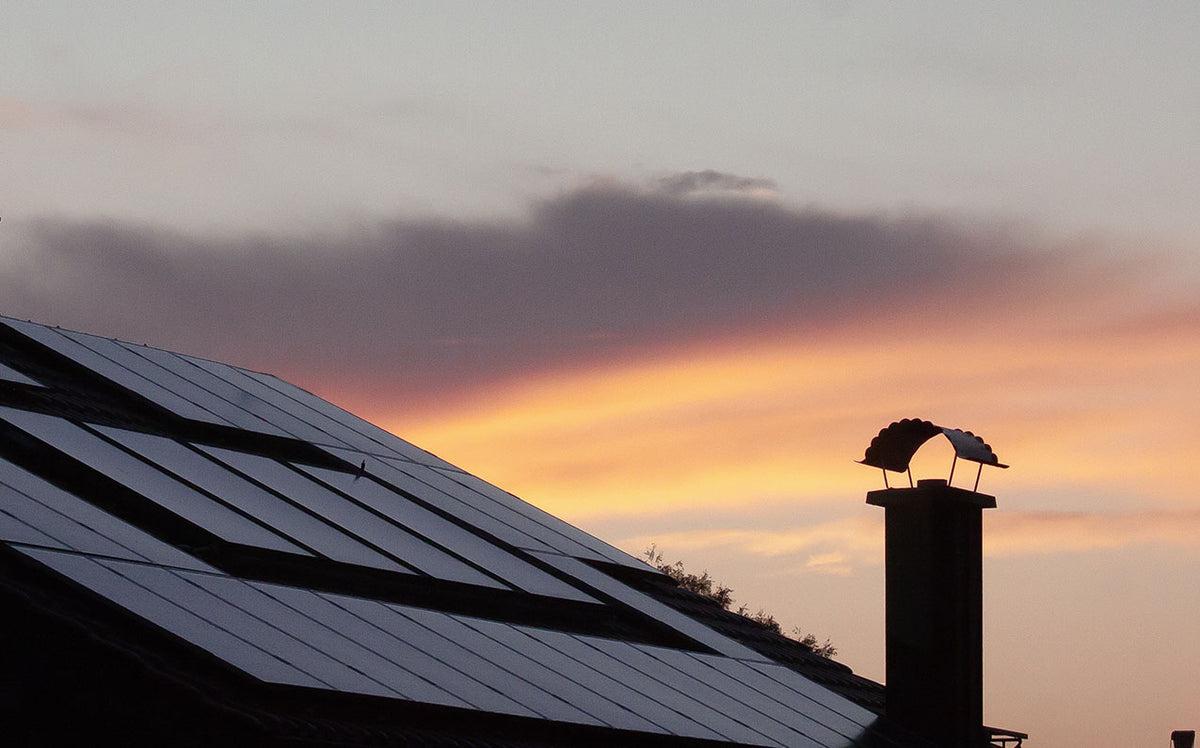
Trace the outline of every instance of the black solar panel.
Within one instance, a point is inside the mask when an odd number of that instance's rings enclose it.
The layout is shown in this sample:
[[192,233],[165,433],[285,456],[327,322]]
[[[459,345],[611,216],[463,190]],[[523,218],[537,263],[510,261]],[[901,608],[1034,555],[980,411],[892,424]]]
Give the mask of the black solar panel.
[[1,318],[3,324],[0,398],[0,541],[143,625],[170,635],[265,687],[369,699],[647,736],[764,746],[847,746],[860,741],[876,715],[625,582],[621,576],[657,574],[621,551],[283,380],[202,359]]

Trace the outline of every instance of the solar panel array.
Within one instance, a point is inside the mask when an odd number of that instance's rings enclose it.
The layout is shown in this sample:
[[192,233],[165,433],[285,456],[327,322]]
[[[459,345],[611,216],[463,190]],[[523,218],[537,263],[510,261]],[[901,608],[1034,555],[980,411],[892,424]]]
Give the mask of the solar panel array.
[[231,426],[257,433],[286,436],[306,441],[358,464],[364,459],[415,473],[418,481],[452,487],[448,495],[474,505],[493,527],[508,526],[505,535],[518,540],[517,546],[576,554],[587,548],[587,557],[642,568],[642,562],[503,491],[475,478],[433,455],[304,390],[272,376],[185,355],[3,317],[0,322],[178,416],[216,425]]
[[[0,461],[0,540],[20,553],[262,682],[569,723],[765,746],[848,746],[861,737],[876,715],[622,583],[604,567],[648,568],[615,548],[294,386],[273,377],[168,352],[2,318],[0,322],[34,342],[44,361],[67,360],[195,427],[150,431],[138,424],[96,423],[8,400],[0,409],[0,446],[8,450]],[[362,577],[497,599],[540,600],[549,622],[537,623],[271,578],[240,573],[200,548],[171,538],[197,538],[233,556],[251,551],[307,568],[321,564],[352,582]],[[620,612],[625,621],[647,621],[690,644],[678,647],[553,624],[558,611]],[[5,364],[0,378],[24,384],[40,384]],[[233,432],[262,435],[265,447],[227,436]],[[307,458],[300,442],[320,448],[323,460]]]

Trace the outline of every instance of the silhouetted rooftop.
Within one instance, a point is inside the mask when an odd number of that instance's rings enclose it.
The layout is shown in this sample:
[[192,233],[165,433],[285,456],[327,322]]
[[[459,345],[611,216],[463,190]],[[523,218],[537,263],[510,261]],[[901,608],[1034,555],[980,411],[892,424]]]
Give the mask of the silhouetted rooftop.
[[31,742],[52,742],[104,732],[127,744],[530,746],[554,745],[761,746],[912,745],[883,724],[882,687],[786,638],[690,593],[637,559],[293,385],[266,374],[146,347],[0,317],[0,593],[5,611],[3,630],[15,677],[4,696],[18,713],[50,705],[63,719],[15,726]]

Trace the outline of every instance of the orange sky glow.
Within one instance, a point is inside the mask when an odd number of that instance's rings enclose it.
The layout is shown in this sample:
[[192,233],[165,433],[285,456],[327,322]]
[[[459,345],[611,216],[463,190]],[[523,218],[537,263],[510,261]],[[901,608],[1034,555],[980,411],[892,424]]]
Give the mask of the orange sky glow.
[[[733,587],[736,601],[831,640],[856,673],[884,679],[883,517],[864,494],[884,485],[880,472],[855,463],[880,428],[913,416],[980,434],[1011,469],[984,469],[979,487],[999,503],[985,514],[986,721],[1030,733],[1026,748],[1164,746],[1172,729],[1200,729],[1200,476],[1194,466],[1200,407],[1200,184],[1193,161],[1200,115],[1200,3],[444,3],[288,4],[286,24],[274,3],[113,3],[97,14],[60,0],[9,4],[0,32],[6,86],[0,97],[0,313],[236,364],[289,380],[637,556],[650,546]],[[914,477],[947,477],[953,450],[939,437],[916,453]],[[953,483],[970,489],[976,471],[958,463]]]
[[[1197,677],[1165,689],[1160,648],[1190,636],[1200,609],[1200,575],[1172,580],[1126,599],[1091,569],[1155,569],[1167,558],[1200,560],[1200,500],[1195,489],[1191,442],[1200,412],[1194,389],[1200,366],[1200,338],[1191,330],[1135,335],[1097,315],[1097,323],[1030,324],[1029,317],[940,319],[926,314],[922,333],[900,339],[861,328],[763,336],[694,345],[588,368],[548,371],[465,396],[453,407],[425,410],[362,399],[351,407],[410,440],[639,556],[651,545],[732,585],[738,602],[773,612],[784,623],[834,639],[844,661],[866,676],[883,679],[882,515],[862,501],[866,491],[882,487],[880,472],[854,464],[878,429],[901,417],[919,417],[981,433],[1011,470],[983,470],[980,490],[997,495],[1000,508],[985,515],[989,721],[1034,732],[1034,746],[1076,744],[1078,726],[1060,726],[1057,715],[1030,702],[1029,678],[1087,679],[1106,684],[1116,677],[1106,663],[1120,661],[1130,682],[1152,691],[1185,725],[1200,697]],[[1144,715],[1111,708],[1089,728],[1097,735],[1139,737],[1153,730]],[[913,460],[915,477],[946,477],[953,457],[949,445],[934,439]],[[1066,625],[1086,628],[1074,651],[1028,639],[1036,628]],[[976,477],[971,465],[959,463],[953,482],[969,489]],[[1114,627],[1138,640],[1127,648],[1107,637]],[[1146,607],[1163,614],[1146,621]],[[892,486],[908,479],[891,474]]]
[[[552,511],[583,522],[592,517],[653,514],[700,506],[750,506],[781,501],[819,504],[858,494],[881,478],[854,463],[877,429],[900,417],[923,417],[955,427],[977,428],[1015,469],[1003,473],[987,470],[981,486],[1020,495],[1018,508],[1113,512],[1194,507],[1195,497],[1179,489],[1190,484],[1189,437],[1200,407],[1192,393],[1200,358],[1200,338],[1163,340],[1079,335],[1040,341],[1030,335],[987,331],[972,338],[934,329],[920,340],[777,339],[721,344],[588,370],[532,376],[509,387],[465,398],[455,408],[422,413],[406,403],[399,414],[376,402],[370,406],[383,425]],[[1037,490],[1054,486],[1072,486],[1078,498],[1049,508],[1038,503]],[[951,457],[932,444],[917,457],[930,460],[930,475],[945,477]],[[961,467],[955,480],[972,479],[974,471]]]

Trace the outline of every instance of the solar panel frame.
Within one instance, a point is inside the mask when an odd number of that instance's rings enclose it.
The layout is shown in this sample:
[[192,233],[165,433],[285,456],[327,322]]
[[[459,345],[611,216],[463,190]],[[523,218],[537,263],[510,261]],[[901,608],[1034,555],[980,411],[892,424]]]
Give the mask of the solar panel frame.
[[0,542],[11,545],[15,544],[71,550],[72,547],[56,537],[41,530],[28,520],[28,515],[22,511],[13,511],[10,505],[12,491],[6,486],[0,486]]
[[251,587],[247,580],[177,574],[178,579],[175,587],[165,591],[177,601],[196,601],[195,608],[219,625],[237,626],[248,635],[253,634],[261,644],[277,657],[318,678],[331,690],[403,699],[400,693],[350,665],[327,651],[327,635],[322,635],[285,612],[281,605]]
[[[721,735],[689,716],[689,712],[696,706],[689,704],[677,704],[678,694],[675,698],[663,693],[655,693],[654,700],[663,701],[667,711],[659,711],[654,714],[654,722],[673,735],[702,738],[702,740],[724,740]],[[464,618],[463,622],[485,633],[504,625],[488,621],[468,620]],[[587,692],[593,700],[600,698],[599,694]],[[530,629],[522,627],[519,632],[528,634]],[[566,678],[556,672],[546,669],[558,677]],[[623,710],[628,711],[628,706],[616,705]],[[584,688],[573,681],[568,681],[578,688]],[[607,705],[613,702],[604,699]]]
[[[278,435],[282,433],[247,415],[245,410],[238,408],[187,378],[161,365],[139,352],[139,348],[119,341],[64,330],[64,335],[161,388],[206,413],[209,417],[198,419],[222,423],[244,429]],[[195,414],[182,413],[160,394],[155,401],[182,416],[195,418]]]
[[412,673],[380,653],[367,648],[336,628],[326,615],[328,604],[313,591],[260,582],[226,579],[197,577],[194,581],[232,604],[268,623],[286,636],[302,643],[344,667],[335,671],[341,679],[333,684],[337,690],[368,693],[422,702],[469,706],[444,689]]
[[[240,477],[244,484],[235,495],[221,496],[225,501],[252,516],[257,517],[286,537],[294,540],[318,554],[334,560],[396,572],[410,574],[414,571],[375,549],[350,532],[291,499],[266,489],[210,455],[213,468]],[[192,445],[205,454],[209,448],[202,445]],[[252,499],[254,506],[247,506]]]

